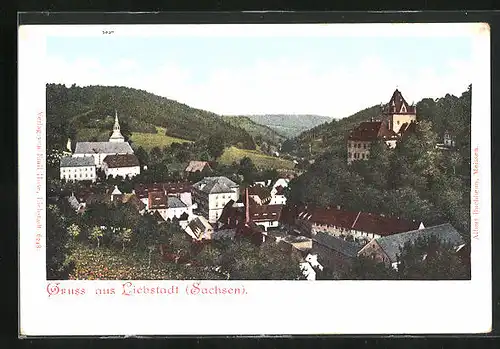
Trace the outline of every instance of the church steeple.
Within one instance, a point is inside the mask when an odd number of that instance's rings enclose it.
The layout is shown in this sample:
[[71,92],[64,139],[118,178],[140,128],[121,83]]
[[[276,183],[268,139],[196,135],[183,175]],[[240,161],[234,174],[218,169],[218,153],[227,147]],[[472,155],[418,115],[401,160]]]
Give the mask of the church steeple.
[[114,123],[113,132],[109,140],[109,142],[124,142],[124,138],[122,134],[121,134],[119,121],[118,120],[117,112],[115,109],[115,121]]

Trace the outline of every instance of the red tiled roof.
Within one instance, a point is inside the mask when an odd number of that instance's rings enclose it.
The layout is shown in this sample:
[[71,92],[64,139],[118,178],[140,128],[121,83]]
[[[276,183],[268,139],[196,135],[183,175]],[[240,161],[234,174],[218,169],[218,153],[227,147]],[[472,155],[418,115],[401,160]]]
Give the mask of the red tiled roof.
[[369,122],[363,122],[358,126],[351,131],[348,137],[349,140],[366,141],[372,142],[378,139],[397,139],[397,134],[393,131],[388,129],[385,123],[380,121],[371,121]]
[[361,212],[353,227],[354,230],[377,234],[383,236],[415,230],[419,229],[420,222],[401,219],[398,217],[389,217],[376,214]]
[[166,183],[141,184],[137,184],[134,188],[135,193],[140,199],[147,198],[149,192],[165,192],[168,194],[175,194],[187,192],[191,191],[191,182],[178,182],[180,183],[172,182]]
[[250,206],[250,217],[251,221],[258,223],[258,222],[271,221],[279,221],[283,207],[283,205],[259,205],[255,206]]
[[372,233],[383,236],[419,229],[420,222],[413,221],[409,221],[394,217],[389,217],[376,214],[361,212],[354,212],[346,211],[335,208],[308,208],[300,211],[297,218],[313,222],[319,225],[326,225],[340,227],[346,229],[351,229],[368,233]]
[[189,182],[179,182],[177,183],[164,183],[163,186],[164,190],[169,194],[176,194],[180,193],[189,192],[191,191],[192,184]]
[[260,201],[265,201],[271,198],[271,190],[268,188],[264,187],[260,185],[255,185],[253,186],[248,188],[249,195],[253,195],[257,196],[262,200]]
[[211,170],[211,166],[210,166],[209,162],[205,161],[196,161],[192,160],[194,161],[190,161],[188,165],[185,170],[187,172],[192,172],[192,173],[200,171],[200,172],[204,170],[206,168],[210,170]]
[[159,192],[155,191],[153,192],[149,192],[148,195],[148,203],[149,209],[164,209],[168,208],[168,204],[167,197],[164,193],[165,192]]
[[[267,221],[280,221],[283,205],[250,205],[249,214],[250,212],[250,221],[257,223]],[[245,222],[245,207],[233,207],[234,201],[230,200],[226,205],[223,210],[219,219],[221,223],[228,227],[234,227],[241,222]]]
[[104,158],[103,162],[105,162],[109,168],[113,168],[132,167],[140,166],[139,162],[137,158],[134,154],[117,154],[113,155],[108,155]]
[[393,94],[388,104],[383,109],[384,114],[416,114],[416,106],[410,106],[406,101],[399,90],[397,88]]

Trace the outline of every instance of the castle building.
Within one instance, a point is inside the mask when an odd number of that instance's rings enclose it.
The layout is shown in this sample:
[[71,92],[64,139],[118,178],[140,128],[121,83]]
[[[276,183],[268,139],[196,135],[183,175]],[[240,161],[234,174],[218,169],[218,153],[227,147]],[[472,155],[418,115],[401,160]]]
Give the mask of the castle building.
[[390,148],[395,148],[398,140],[415,131],[416,120],[416,106],[408,104],[398,89],[396,89],[388,103],[382,107],[381,114],[378,119],[360,123],[357,127],[350,131],[347,140],[347,163],[350,164],[354,161],[359,160],[365,160],[369,159],[371,145],[378,140],[382,141]]
[[75,150],[72,157],[93,157],[95,165],[98,169],[102,168],[104,159],[109,155],[120,155],[133,154],[134,152],[129,143],[126,142],[120,130],[120,126],[117,114],[115,111],[115,120],[112,134],[108,142],[77,142]]
[[389,102],[383,107],[382,114],[383,119],[387,122],[388,128],[398,134],[403,124],[409,124],[416,121],[416,106],[412,105],[409,105],[402,95],[400,91],[396,89],[393,94]]

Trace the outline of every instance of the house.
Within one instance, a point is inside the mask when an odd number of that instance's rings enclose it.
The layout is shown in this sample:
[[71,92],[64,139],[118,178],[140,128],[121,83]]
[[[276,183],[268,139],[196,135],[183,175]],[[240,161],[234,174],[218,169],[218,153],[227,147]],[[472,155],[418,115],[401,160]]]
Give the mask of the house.
[[210,224],[207,219],[202,216],[198,216],[190,221],[186,228],[185,227],[185,232],[194,240],[200,241],[203,240],[210,240],[213,232],[214,232],[213,228]]
[[78,200],[78,199],[72,192],[72,195],[67,198],[69,199],[67,199],[70,206],[72,208],[78,213],[82,213],[85,211],[86,205],[85,201]]
[[281,185],[272,190],[272,194],[274,191],[274,195],[272,195],[270,202],[270,204],[275,205],[286,205],[287,199],[285,195],[285,187],[282,187]]
[[349,164],[357,160],[364,160],[369,158],[370,150],[372,143],[378,140],[381,140],[385,142],[389,148],[395,148],[398,139],[398,135],[387,127],[387,124],[381,121],[371,121],[369,122],[363,122],[349,133],[347,140],[347,162]]
[[115,185],[110,198],[112,203],[113,202],[118,201],[122,202],[124,197],[122,193],[118,188],[116,185]]
[[112,134],[108,142],[77,142],[74,153],[73,153],[72,157],[93,157],[95,165],[99,170],[101,168],[104,160],[108,155],[117,155],[134,154],[133,150],[128,142],[125,142],[124,138],[121,133],[117,114],[115,110],[115,121]]
[[299,210],[295,220],[295,224],[301,233],[307,235],[311,236],[318,232],[325,232],[331,235],[339,237],[345,237],[349,236],[361,243],[367,242],[374,238],[391,235],[394,234],[424,228],[423,222],[405,220],[398,217],[391,217],[379,214],[361,212],[345,211],[338,206],[325,208],[313,207],[305,207]]
[[249,204],[246,205],[232,201],[228,202],[223,209],[218,221],[221,226],[230,227],[234,227],[247,219],[246,215],[248,214],[248,220],[259,226],[266,232],[267,232],[269,228],[275,228],[279,226],[280,218],[283,205],[264,205],[250,204],[250,199],[249,200]]
[[133,192],[147,207],[148,203],[148,192],[162,192],[168,196],[176,196],[189,207],[193,206],[191,190],[191,182],[168,182],[166,183],[155,183],[146,185],[144,184],[136,184],[134,187]]
[[445,146],[450,148],[455,146],[455,142],[451,135],[452,134],[448,131],[445,131],[444,134],[443,138],[443,142]]
[[248,188],[249,194],[250,199],[251,199],[258,205],[265,205],[269,204],[272,198],[271,197],[271,192],[270,188],[262,186],[263,185],[254,185]]
[[188,206],[177,197],[175,196],[166,195],[164,191],[152,191],[148,193],[148,201],[147,210],[152,211],[157,211],[165,221],[172,220],[175,218],[179,220],[183,214],[187,214],[189,218],[192,214],[192,207]]
[[190,161],[186,168],[185,167],[185,172],[190,173],[194,173],[208,171],[212,172],[212,169],[208,161]]
[[60,161],[60,179],[70,181],[89,181],[96,182],[96,168],[93,157],[62,157]]
[[436,144],[436,148],[442,150],[449,150],[455,147],[455,141],[448,130],[447,129],[444,133],[443,138],[443,142],[441,143]]
[[395,148],[398,140],[414,131],[417,122],[416,113],[416,106],[408,104],[400,91],[396,88],[389,102],[381,108],[381,115],[378,120],[372,120],[368,122],[363,122],[350,132],[347,139],[347,163],[350,164],[354,161],[359,160],[365,160],[369,158],[371,145],[378,140],[382,141],[390,148]]
[[406,243],[413,243],[419,238],[429,238],[433,236],[442,242],[450,244],[455,250],[459,250],[460,247],[464,245],[464,240],[455,228],[451,224],[448,223],[417,230],[414,230],[397,234],[376,238],[371,241],[360,250],[358,255],[368,257],[373,259],[376,261],[385,263],[387,266],[391,266],[396,269],[398,265],[398,256],[400,253],[400,249],[403,248]]
[[347,272],[356,258],[360,249],[359,245],[331,235],[323,232],[317,232],[312,238],[312,248],[310,252],[310,259],[316,259],[322,267],[329,270],[335,277],[341,277],[343,273]]
[[131,178],[139,174],[140,174],[140,166],[138,158],[133,154],[116,154],[112,155],[108,155],[103,159],[102,168],[106,176],[106,177],[111,176],[115,178],[119,176],[126,178]]
[[192,194],[193,200],[197,205],[197,210],[208,219],[209,223],[216,223],[222,213],[222,211],[226,204],[232,199],[235,203],[239,198],[239,185],[232,181],[226,177],[206,177],[192,186]]

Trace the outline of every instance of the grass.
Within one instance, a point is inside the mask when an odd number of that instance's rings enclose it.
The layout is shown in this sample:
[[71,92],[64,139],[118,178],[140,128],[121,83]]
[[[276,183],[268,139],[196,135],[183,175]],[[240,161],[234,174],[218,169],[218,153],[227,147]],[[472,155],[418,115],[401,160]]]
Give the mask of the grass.
[[158,133],[154,134],[150,133],[132,133],[131,139],[134,145],[138,147],[141,146],[148,151],[157,146],[161,149],[164,147],[169,146],[176,141],[178,143],[191,142],[191,141],[165,135],[165,128],[160,127],[156,127]]
[[291,161],[263,154],[253,150],[246,150],[237,148],[233,146],[226,149],[222,155],[219,160],[221,163],[229,165],[247,156],[251,159],[257,168],[264,168],[287,169],[293,169],[295,164]]

